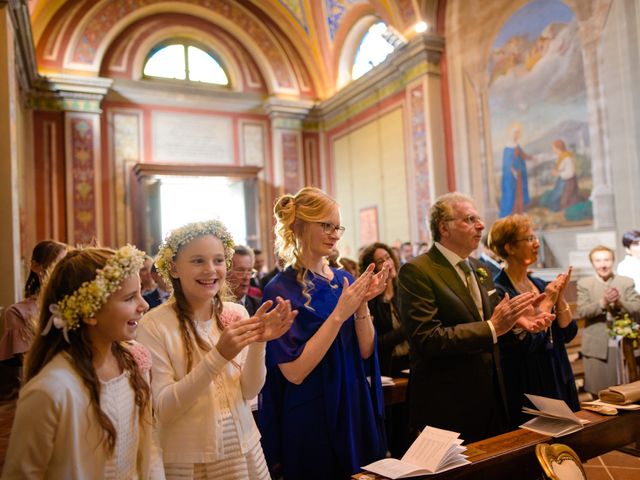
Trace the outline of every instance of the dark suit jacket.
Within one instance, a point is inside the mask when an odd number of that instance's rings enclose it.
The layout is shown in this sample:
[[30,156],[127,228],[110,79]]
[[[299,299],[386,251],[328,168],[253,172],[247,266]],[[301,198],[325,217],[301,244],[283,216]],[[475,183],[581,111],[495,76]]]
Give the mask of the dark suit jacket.
[[244,301],[244,305],[248,312],[250,316],[253,316],[262,303],[261,299],[259,298],[248,295],[246,295]]
[[261,280],[260,281],[260,287],[262,291],[264,291],[266,286],[281,270],[276,267],[273,268],[275,269],[273,269],[263,276]]
[[163,299],[160,295],[160,290],[157,288],[152,291],[144,295],[143,296],[144,300],[149,304],[149,310],[163,303],[167,298]]
[[[395,377],[400,376],[401,370],[409,368],[408,361],[408,354],[401,357],[393,357],[393,351],[396,346],[408,340],[403,328],[393,329],[392,308],[391,303],[384,302],[383,298],[384,294],[381,294],[368,302],[377,336],[379,366],[382,375]],[[397,308],[397,295],[391,300]]]
[[[411,426],[419,430],[428,425],[460,432],[465,442],[476,441],[505,431],[507,425],[506,402],[500,365],[498,345],[494,344],[489,324],[481,319],[470,292],[454,268],[434,245],[426,254],[417,257],[401,267],[399,274],[399,304],[402,321],[410,341],[411,371],[409,392]],[[497,302],[497,295],[490,277],[478,282],[481,294],[485,319],[489,319]],[[477,259],[469,258],[473,271],[484,266]]]

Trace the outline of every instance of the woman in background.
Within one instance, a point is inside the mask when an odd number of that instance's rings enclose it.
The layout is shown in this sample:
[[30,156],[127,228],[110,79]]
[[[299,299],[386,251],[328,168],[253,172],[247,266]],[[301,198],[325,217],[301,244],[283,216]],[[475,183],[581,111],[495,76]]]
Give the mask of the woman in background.
[[28,351],[35,334],[37,310],[37,298],[47,273],[67,252],[67,245],[53,240],[46,240],[38,243],[33,249],[29,274],[25,286],[23,300],[8,307],[4,316],[4,333],[0,342],[0,360],[3,364],[13,366],[22,366],[22,356]]
[[[396,294],[397,288],[397,273],[399,269],[399,261],[389,246],[383,243],[376,242],[363,249],[360,257],[361,273],[365,271],[364,266],[374,264],[376,274],[384,269],[389,272],[384,291],[368,302],[369,309],[371,313],[376,331],[379,360],[381,374],[390,377],[399,377],[406,374],[406,370],[409,366],[409,344],[400,320]],[[408,405],[404,402],[386,408],[385,424],[389,449],[393,457],[400,458],[410,445],[408,410]]]
[[571,273],[571,268],[549,283],[530,274],[529,269],[537,260],[539,242],[533,230],[533,223],[529,216],[517,214],[508,216],[495,222],[489,234],[489,245],[495,253],[506,261],[506,265],[494,279],[494,283],[502,297],[507,293],[511,298],[527,292],[538,294],[544,292],[546,296],[539,308],[544,311],[555,313],[555,318],[550,327],[540,331],[528,331],[517,327],[499,338],[501,362],[506,390],[509,413],[514,428],[529,418],[521,412],[523,404],[529,405],[523,394],[528,393],[563,400],[575,411],[580,409],[575,381],[565,347],[577,334],[578,328],[564,295]]
[[399,268],[399,262],[390,247],[385,244],[376,242],[366,247],[362,252],[360,259],[361,273],[365,271],[367,266],[373,263],[377,274],[385,267],[388,272],[388,276],[384,291],[379,295],[369,301],[368,305],[372,316],[377,336],[380,371],[382,375],[394,377],[400,376],[402,371],[409,368],[409,347],[406,335],[402,328],[398,311],[396,294],[397,284],[397,272]]

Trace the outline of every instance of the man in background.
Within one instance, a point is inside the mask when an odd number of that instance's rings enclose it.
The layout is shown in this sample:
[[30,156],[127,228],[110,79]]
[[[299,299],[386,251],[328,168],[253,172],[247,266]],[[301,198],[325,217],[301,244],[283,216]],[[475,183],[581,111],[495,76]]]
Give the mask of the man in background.
[[171,290],[157,270],[155,264],[153,264],[150,271],[150,275],[156,286],[154,289],[142,295],[144,299],[149,305],[149,310],[165,302],[170,296],[170,292]]
[[227,279],[231,290],[237,302],[245,306],[250,316],[253,316],[261,304],[261,298],[253,296],[249,294],[250,282],[251,278],[255,276],[254,263],[254,251],[248,247],[241,245],[234,246],[234,254],[232,258],[232,265],[227,275]]
[[400,261],[401,265],[405,264],[414,258],[413,246],[411,242],[403,242],[400,247]]

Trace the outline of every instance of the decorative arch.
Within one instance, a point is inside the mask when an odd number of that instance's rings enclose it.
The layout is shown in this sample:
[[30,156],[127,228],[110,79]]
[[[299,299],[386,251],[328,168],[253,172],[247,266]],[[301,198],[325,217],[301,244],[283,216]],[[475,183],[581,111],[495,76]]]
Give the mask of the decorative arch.
[[186,15],[161,14],[145,18],[131,25],[114,40],[107,50],[100,68],[100,76],[138,80],[142,77],[143,64],[148,53],[153,46],[172,37],[187,38],[203,44],[219,54],[230,78],[231,91],[265,91],[265,83],[255,62],[243,45],[225,31],[214,26],[202,19]]
[[[152,0],[103,0],[90,7],[86,1],[80,8],[65,4],[53,16],[38,45],[38,55],[49,69],[70,73],[95,74],[99,72],[108,48],[128,26],[146,17],[164,13],[171,14],[178,12],[199,18],[226,31],[249,52],[257,64],[269,92],[293,95],[300,95],[300,78],[310,71],[306,63],[311,63],[311,69],[317,69],[311,58],[305,62],[285,35],[275,35],[280,30],[267,18],[260,18],[243,6],[231,0],[176,0],[172,1]],[[311,81],[316,81],[322,76],[310,75]],[[69,21],[65,15],[72,13],[73,19]],[[64,28],[54,31],[55,27],[62,24]],[[294,66],[296,60],[303,64]],[[312,85],[312,90],[316,91],[316,85]],[[57,43],[60,47],[52,48]]]

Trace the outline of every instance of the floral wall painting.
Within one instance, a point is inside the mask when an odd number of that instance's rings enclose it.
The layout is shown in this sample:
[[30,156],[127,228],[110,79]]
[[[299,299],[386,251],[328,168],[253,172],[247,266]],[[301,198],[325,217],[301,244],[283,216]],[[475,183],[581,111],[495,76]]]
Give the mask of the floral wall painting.
[[489,85],[488,92],[494,177],[500,217],[515,213],[528,212],[540,228],[556,228],[591,224],[593,219],[590,197],[592,186],[590,144],[588,124],[587,95],[583,65],[582,49],[577,30],[577,20],[572,10],[560,0],[534,0],[515,12],[504,24],[494,40],[487,68]]

